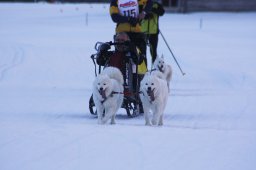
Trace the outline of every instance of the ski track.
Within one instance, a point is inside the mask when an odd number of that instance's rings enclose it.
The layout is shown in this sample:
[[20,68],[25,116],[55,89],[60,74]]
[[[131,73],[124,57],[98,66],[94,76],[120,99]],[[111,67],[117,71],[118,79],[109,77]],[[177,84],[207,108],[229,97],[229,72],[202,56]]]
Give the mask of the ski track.
[[[2,58],[0,62],[0,82],[3,81],[4,78],[8,71],[14,68],[23,62],[25,55],[24,49],[21,45],[17,45],[15,46],[9,47],[5,47],[1,46],[0,49],[1,54]],[[12,58],[9,58],[10,57]]]

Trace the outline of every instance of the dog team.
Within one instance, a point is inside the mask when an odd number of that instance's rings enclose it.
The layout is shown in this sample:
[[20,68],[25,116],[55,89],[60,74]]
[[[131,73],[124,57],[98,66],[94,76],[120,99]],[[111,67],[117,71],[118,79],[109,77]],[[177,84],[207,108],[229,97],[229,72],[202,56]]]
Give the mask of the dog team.
[[[170,90],[170,83],[172,75],[172,70],[171,66],[165,63],[163,55],[162,57],[157,57],[153,65],[154,69],[150,72],[147,72],[144,77],[140,83],[140,91],[139,95],[144,109],[145,125],[150,126],[152,125],[159,126],[163,125],[163,113],[167,103],[168,98],[168,94]],[[110,119],[110,124],[115,124],[115,117],[117,112],[119,108],[121,108],[124,96],[123,92],[124,90],[123,84],[124,84],[123,76],[121,72],[118,68],[112,67],[106,67],[95,79],[93,83],[93,98],[97,110],[98,120],[98,124],[106,124]],[[150,121],[150,116],[152,118]],[[151,110],[152,116],[150,113]]]

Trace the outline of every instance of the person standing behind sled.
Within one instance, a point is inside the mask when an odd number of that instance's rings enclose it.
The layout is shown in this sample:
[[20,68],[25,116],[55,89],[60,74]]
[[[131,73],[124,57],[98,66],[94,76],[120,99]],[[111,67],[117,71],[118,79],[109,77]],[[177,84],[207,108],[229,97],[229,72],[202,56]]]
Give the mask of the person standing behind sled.
[[157,56],[158,37],[159,33],[159,16],[163,16],[165,12],[165,11],[162,5],[159,0],[158,1],[154,0],[153,1],[153,5],[151,11],[147,14],[142,22],[142,32],[146,33],[148,42],[150,47],[150,52],[152,60],[152,62],[153,64]]
[[[144,34],[142,32],[140,23],[144,18],[150,11],[152,6],[152,0],[111,0],[110,9],[110,14],[112,19],[116,24],[116,30],[115,28],[116,33],[125,32],[127,33],[132,43],[133,43],[140,49],[142,54],[146,56],[146,40]],[[147,66],[147,64],[146,57],[145,58],[145,62]]]
[[[136,81],[142,79],[139,75],[144,75],[147,70],[146,67],[145,63],[143,61],[144,57],[140,52],[140,51],[130,40],[129,36],[124,32],[119,32],[121,33],[117,33],[114,37],[115,49],[114,51],[109,51],[110,47],[111,46],[107,44],[109,43],[104,43],[100,46],[99,51],[99,53],[97,59],[97,64],[107,67],[108,66],[110,66],[118,68],[122,73],[124,77],[125,82],[125,86],[129,84],[129,82],[126,82],[126,67],[127,69],[126,63],[128,63],[130,59],[132,59],[131,68],[132,66],[133,80],[133,89],[135,92],[139,85],[139,82]],[[138,65],[138,69],[136,73],[136,65]]]

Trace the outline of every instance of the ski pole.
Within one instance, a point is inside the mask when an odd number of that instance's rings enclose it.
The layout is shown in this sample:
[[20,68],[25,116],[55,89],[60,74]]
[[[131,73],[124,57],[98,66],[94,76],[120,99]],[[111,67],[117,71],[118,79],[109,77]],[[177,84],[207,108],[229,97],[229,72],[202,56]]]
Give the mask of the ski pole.
[[184,77],[185,74],[182,70],[174,55],[167,42],[165,38],[159,28],[159,32],[163,39],[165,43],[172,55],[172,56],[174,59],[182,74]]

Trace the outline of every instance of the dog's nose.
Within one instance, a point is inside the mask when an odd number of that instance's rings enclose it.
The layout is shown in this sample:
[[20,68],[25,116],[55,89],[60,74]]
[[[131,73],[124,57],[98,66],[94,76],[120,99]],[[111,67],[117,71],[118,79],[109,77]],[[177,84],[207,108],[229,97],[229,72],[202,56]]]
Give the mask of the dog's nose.
[[148,87],[148,91],[151,91],[151,87]]
[[103,89],[103,87],[99,87],[101,88],[98,90],[102,91]]

